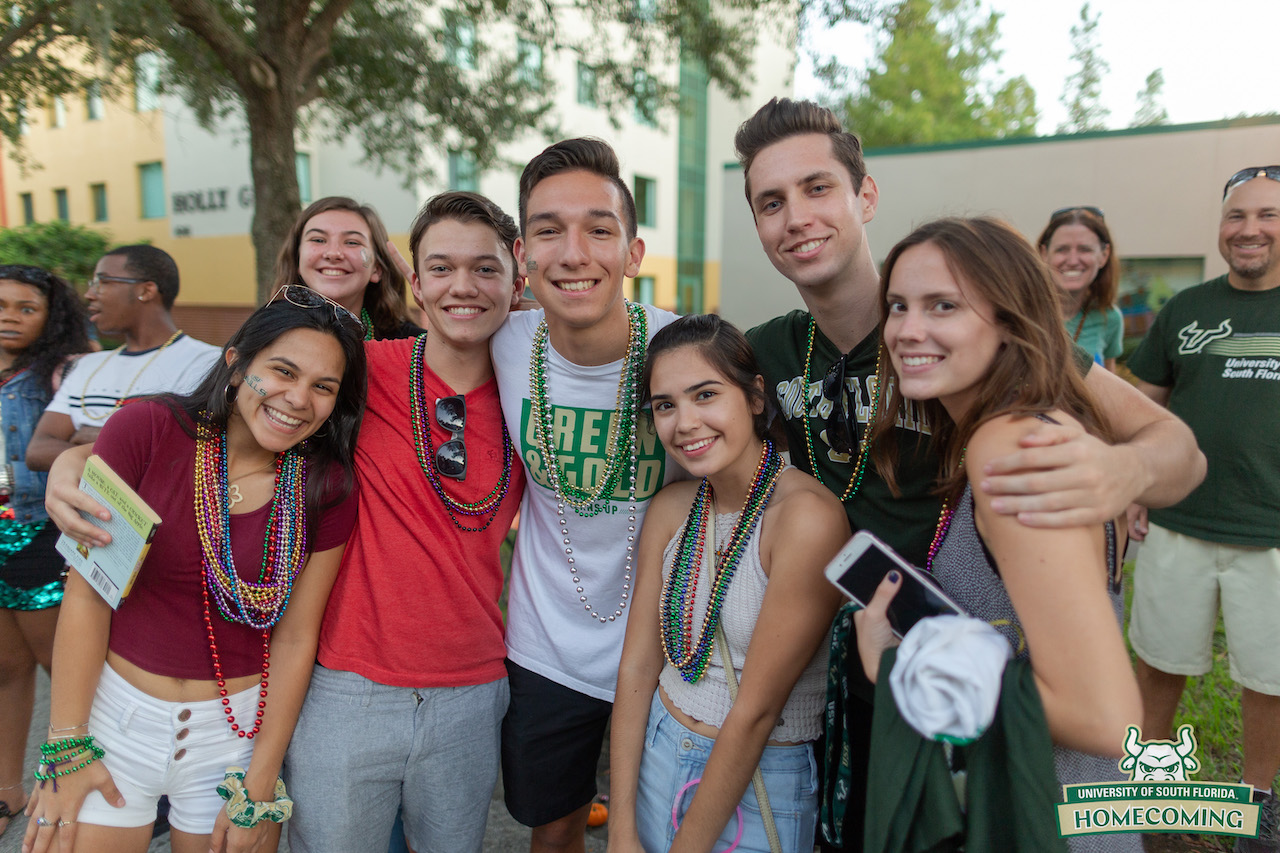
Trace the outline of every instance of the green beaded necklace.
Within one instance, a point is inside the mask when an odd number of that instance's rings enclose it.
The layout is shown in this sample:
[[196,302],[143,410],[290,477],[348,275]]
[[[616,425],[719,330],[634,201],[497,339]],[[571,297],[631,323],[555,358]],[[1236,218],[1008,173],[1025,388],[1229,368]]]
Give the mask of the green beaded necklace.
[[370,341],[374,339],[374,325],[371,316],[366,308],[362,307],[360,311],[360,319],[365,328],[365,341]]
[[[841,501],[846,501],[857,494],[866,471],[867,461],[872,443],[870,429],[878,414],[882,395],[880,386],[881,350],[877,356],[875,372],[875,395],[869,421],[859,448],[858,456],[849,482],[841,496]],[[804,419],[804,438],[813,476],[825,486],[814,452],[811,421],[807,408],[803,413]],[[809,386],[816,325],[814,318],[810,314],[808,324],[808,339],[803,376],[804,388]],[[839,400],[832,404],[839,405]]]
[[[557,499],[557,516],[567,562],[579,601],[589,616],[603,624],[620,619],[629,600],[637,525],[636,477],[637,467],[636,421],[640,375],[649,338],[647,316],[643,305],[627,302],[628,340],[616,398],[616,416],[612,418],[606,445],[606,468],[592,493],[564,481],[555,445],[552,408],[547,386],[549,334],[545,319],[537,326],[532,346],[530,369],[531,405],[535,429],[535,438],[549,482]],[[624,464],[628,472],[628,530],[622,589],[619,602],[612,613],[598,611],[588,598],[577,566],[569,533],[567,507],[572,506],[580,517],[591,517],[602,512],[607,504],[607,497],[615,492],[621,482]],[[625,456],[617,451],[628,448]]]

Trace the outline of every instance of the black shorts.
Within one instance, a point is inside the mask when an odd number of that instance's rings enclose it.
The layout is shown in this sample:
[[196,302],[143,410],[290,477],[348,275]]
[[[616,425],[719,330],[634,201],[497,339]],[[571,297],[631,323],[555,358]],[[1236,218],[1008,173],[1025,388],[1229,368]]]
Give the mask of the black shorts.
[[592,801],[597,792],[596,774],[612,704],[561,685],[507,660],[510,701],[502,726],[502,773],[506,807],[520,824],[532,827],[544,825],[567,816]]

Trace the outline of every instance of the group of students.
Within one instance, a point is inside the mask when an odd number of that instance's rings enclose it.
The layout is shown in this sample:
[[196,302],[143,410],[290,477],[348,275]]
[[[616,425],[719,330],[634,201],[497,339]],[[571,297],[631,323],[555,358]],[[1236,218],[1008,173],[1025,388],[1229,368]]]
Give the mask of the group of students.
[[[54,694],[24,849],[144,850],[158,796],[170,796],[174,850],[271,850],[287,817],[294,851],[382,849],[399,814],[412,850],[478,850],[500,763],[509,811],[533,830],[532,850],[580,849],[606,726],[611,718],[611,850],[809,850],[816,833],[821,776],[826,844],[861,849],[871,713],[867,702],[888,637],[883,612],[899,581],[889,578],[850,633],[830,633],[841,596],[821,575],[852,529],[870,528],[936,577],[981,618],[1001,621],[1033,672],[1052,742],[1077,754],[1115,755],[1141,708],[1111,595],[1118,541],[1112,522],[1137,497],[1150,506],[1180,499],[1204,470],[1186,429],[1119,380],[1076,360],[1053,277],[1034,249],[1010,227],[988,219],[936,221],[906,237],[877,274],[863,230],[880,200],[855,137],[816,104],[775,99],[742,126],[736,140],[761,245],[808,306],[743,334],[715,316],[682,317],[624,300],[621,287],[643,261],[634,204],[613,150],[592,138],[557,142],[531,161],[520,178],[519,225],[484,197],[454,191],[429,200],[410,229],[411,267],[392,254],[375,213],[348,200],[323,199],[304,211],[281,254],[278,294],[249,318],[195,391],[128,404],[110,417],[92,447],[165,518],[133,591],[114,613],[78,575],[69,576],[52,657]],[[101,545],[104,535],[76,511],[103,512],[75,489],[88,446],[61,455],[49,478],[49,514],[78,542]],[[505,621],[498,547],[521,509]],[[407,325],[400,293],[405,278],[427,321],[425,333]],[[540,308],[513,313],[526,277]],[[973,595],[975,571],[1006,596]],[[828,719],[829,691],[843,695],[842,714]]]

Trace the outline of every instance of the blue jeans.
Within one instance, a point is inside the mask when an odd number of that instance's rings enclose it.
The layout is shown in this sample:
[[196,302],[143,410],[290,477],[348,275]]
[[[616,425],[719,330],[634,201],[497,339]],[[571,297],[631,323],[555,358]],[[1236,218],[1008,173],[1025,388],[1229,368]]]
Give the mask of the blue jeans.
[[[641,842],[646,851],[666,851],[673,841],[672,810],[676,796],[689,781],[701,778],[715,741],[686,729],[665,709],[655,689],[648,722],[638,784],[636,818]],[[783,851],[812,850],[818,807],[818,773],[811,743],[791,746],[766,746],[760,764]],[[749,784],[739,805],[744,826],[742,838],[734,853],[769,853],[769,846],[753,786]],[[737,816],[731,818],[713,849],[722,852],[731,845],[738,831]],[[696,790],[696,785],[683,793],[678,813],[683,816]]]
[[436,851],[480,852],[499,765],[499,731],[509,698],[506,678],[476,686],[414,689],[382,685],[350,672],[328,669],[317,665],[285,761],[285,778],[296,808],[288,824],[289,842],[295,853],[331,853],[387,850],[398,809],[402,811],[407,844],[420,853]]

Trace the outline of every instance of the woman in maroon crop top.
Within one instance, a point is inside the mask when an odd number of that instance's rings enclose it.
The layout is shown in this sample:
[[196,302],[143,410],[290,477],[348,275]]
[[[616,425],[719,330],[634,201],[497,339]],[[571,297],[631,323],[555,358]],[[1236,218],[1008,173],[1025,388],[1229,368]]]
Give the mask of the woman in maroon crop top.
[[[357,507],[352,454],[366,399],[364,328],[358,318],[308,288],[286,287],[247,320],[224,349],[224,357],[192,394],[132,402],[112,415],[92,449],[163,519],[132,589],[114,611],[84,577],[71,573],[55,640],[49,740],[43,745],[25,844],[44,850],[143,851],[148,847],[157,798],[168,794],[174,851],[271,850],[292,807],[277,777],[313,667],[320,622]],[[103,545],[110,538],[86,524],[67,531],[83,545]],[[59,465],[82,465],[84,453]],[[101,512],[87,497],[80,508]]]

